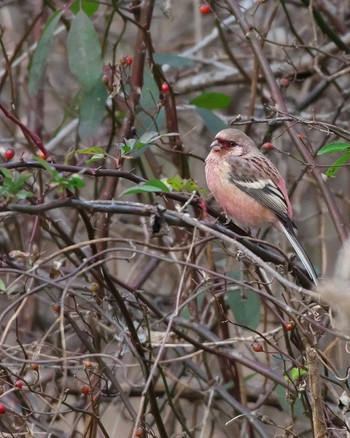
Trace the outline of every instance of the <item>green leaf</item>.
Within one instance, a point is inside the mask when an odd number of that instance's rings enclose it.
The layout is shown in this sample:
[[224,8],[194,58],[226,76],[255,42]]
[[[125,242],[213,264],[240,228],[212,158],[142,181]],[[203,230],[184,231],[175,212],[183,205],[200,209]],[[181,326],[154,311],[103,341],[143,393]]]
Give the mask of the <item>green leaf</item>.
[[166,118],[165,115],[165,111],[164,107],[160,108],[160,110],[158,106],[155,107],[154,118],[150,120],[149,125],[146,125],[147,130],[148,129],[152,129],[156,128],[160,130],[165,126],[165,122]]
[[105,158],[105,154],[94,154],[90,159],[86,160],[87,165],[89,163],[91,163],[96,162],[101,160]]
[[5,291],[6,289],[5,283],[4,283],[2,279],[0,279],[0,291]]
[[327,177],[333,177],[340,169],[346,162],[350,160],[350,152],[349,152],[338,159],[327,169],[326,174]]
[[[303,416],[305,411],[304,406],[302,401],[299,397],[293,400],[292,397],[292,393],[289,394],[287,399],[287,390],[283,387],[281,385],[277,385],[275,390],[277,394],[279,401],[283,411],[289,415],[296,416],[294,417],[299,417]],[[298,396],[293,396],[296,397]]]
[[80,10],[81,9],[89,16],[93,15],[98,9],[100,4],[96,1],[92,0],[75,0],[72,4],[70,8],[73,14],[77,14]]
[[0,187],[0,196],[9,199],[17,198],[18,199],[25,199],[34,195],[31,192],[23,189],[23,187],[27,179],[28,179],[32,176],[28,174],[22,174],[15,170],[11,171],[7,169],[0,169],[0,171],[4,176],[2,183]]
[[67,41],[69,68],[73,74],[86,91],[90,90],[95,87],[97,82],[102,77],[102,64],[100,44],[95,30],[88,16],[82,11],[80,11],[72,23],[68,36]]
[[201,108],[196,108],[196,112],[201,116],[205,123],[209,131],[214,134],[228,127],[227,126],[218,116],[217,116],[211,111]]
[[190,178],[186,180],[185,185],[185,189],[186,191],[191,192],[195,191],[199,189],[199,187],[197,183],[193,178]]
[[193,66],[196,64],[195,63],[192,59],[185,57],[169,53],[158,53],[154,55],[154,61],[158,64],[164,65],[166,64],[172,67],[181,68],[179,67],[189,66]]
[[192,192],[198,190],[198,185],[195,180],[191,178],[187,179],[183,179],[178,175],[176,175],[176,176],[172,178],[166,179],[167,184],[174,190],[177,191],[183,191]]
[[150,143],[160,138],[162,136],[157,133],[159,132],[153,131],[148,131],[150,132],[146,132],[139,138],[139,142],[146,144],[146,143]]
[[175,177],[167,179],[168,184],[176,191],[182,191],[184,188],[184,180],[178,175],[175,176]]
[[144,147],[145,145],[145,143],[138,141],[136,141],[134,146],[134,150],[135,149],[138,151]]
[[179,136],[179,133],[175,132],[168,133],[164,134],[160,134],[157,132],[149,131],[151,132],[146,132],[140,137],[139,141],[146,144],[147,143],[152,143],[161,138],[166,137]]
[[219,109],[223,109],[227,107],[230,103],[232,99],[228,96],[224,94],[220,93],[204,93],[190,101],[190,104],[195,105],[195,106],[209,110]]
[[185,307],[181,309],[180,316],[182,318],[186,320],[190,320],[191,316],[190,310],[189,310],[188,306],[185,306]]
[[140,100],[139,111],[136,116],[136,127],[137,131],[161,130],[164,125],[165,117],[164,108],[159,109],[159,91],[157,83],[155,81],[151,72],[148,68],[145,68],[144,73],[144,80]]
[[129,157],[134,159],[137,158],[145,153],[145,151],[151,147],[153,145],[148,143],[146,144],[138,142],[136,142],[134,150],[133,150],[129,153]]
[[307,376],[308,372],[304,369],[302,368],[294,367],[287,373],[289,374],[284,375],[284,380],[285,378],[286,382],[295,384],[303,378],[301,377]]
[[123,156],[130,153],[134,148],[137,142],[137,140],[133,138],[129,139],[124,139],[124,143],[117,143],[117,146],[121,152],[122,156]]
[[133,138],[129,138],[131,139],[127,139],[123,140],[125,141],[125,146],[130,150],[131,150],[135,147],[137,140]]
[[11,173],[9,169],[4,168],[0,168],[0,172],[3,174],[5,178],[11,179]]
[[334,153],[344,152],[348,152],[350,148],[350,144],[348,143],[332,143],[330,144],[324,145],[317,153],[317,155],[322,155]]
[[52,167],[50,165],[48,162],[37,156],[35,156],[34,159],[35,160],[39,162],[44,169],[48,171],[52,175],[58,172]]
[[140,107],[144,110],[149,110],[150,108],[154,108],[158,105],[159,101],[159,90],[157,84],[154,79],[152,74],[149,69],[145,69],[143,78],[144,78],[143,86],[141,92],[140,103]]
[[135,139],[126,139],[125,142],[127,144],[118,144],[119,147],[122,153],[122,156],[126,158],[136,158],[142,155],[151,145],[152,144],[146,144]]
[[20,190],[16,195],[17,198],[22,200],[25,199],[32,197],[33,197],[33,193],[30,192],[25,190]]
[[[261,317],[260,312],[261,305],[260,300],[256,293],[248,289],[245,288],[241,290],[231,291],[227,291],[227,300],[232,313],[237,323],[243,325],[252,329],[256,329],[260,322]],[[231,278],[237,278],[238,276],[236,272],[231,272],[227,274]]]
[[97,82],[93,88],[88,91],[86,89],[83,95],[80,104],[80,121],[78,131],[81,138],[86,138],[90,137],[94,135],[102,120],[105,114],[105,106],[107,98],[107,93],[106,88],[98,78]]
[[62,14],[63,13],[58,11],[53,14],[47,22],[44,28],[30,63],[29,70],[29,83],[28,88],[30,96],[36,96],[40,87],[42,84],[42,79],[45,67],[50,51],[52,44],[55,29],[58,22]]
[[165,112],[164,107],[160,108],[156,105],[147,109],[147,111],[142,109],[141,111],[137,113],[135,126],[137,131],[147,131],[151,129],[163,129],[165,126]]
[[228,303],[232,312],[237,323],[253,329],[257,328],[260,322],[261,317],[260,312],[260,308],[261,306],[259,298],[255,292],[249,290],[245,290],[242,292],[238,291],[232,292],[228,292],[227,297]]
[[145,132],[139,139],[124,139],[125,144],[119,142],[117,145],[121,151],[123,156],[126,158],[136,158],[143,154],[149,147],[153,145],[155,141],[161,138],[165,137],[176,136],[180,134],[174,132],[165,134],[160,134],[154,131]]
[[67,185],[71,188],[76,188],[80,189],[85,187],[85,181],[79,176],[75,175],[75,176],[70,177],[68,182],[69,184]]
[[75,151],[75,153],[84,155],[88,155],[101,154],[105,155],[106,153],[104,149],[100,147],[94,146],[96,147],[92,147],[84,149],[79,149]]
[[163,181],[159,180],[150,180],[150,181],[143,183],[140,184],[135,187],[125,190],[122,194],[122,196],[125,195],[140,193],[151,192],[170,192],[169,188]]

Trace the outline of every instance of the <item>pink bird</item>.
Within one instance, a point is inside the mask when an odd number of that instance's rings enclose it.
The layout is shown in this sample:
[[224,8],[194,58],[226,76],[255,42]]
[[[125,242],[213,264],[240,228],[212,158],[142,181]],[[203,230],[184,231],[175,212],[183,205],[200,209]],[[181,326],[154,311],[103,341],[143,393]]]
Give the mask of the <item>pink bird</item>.
[[279,229],[284,233],[300,259],[313,282],[317,285],[317,275],[313,266],[297,238],[294,231],[296,227],[292,219],[292,209],[284,180],[277,169],[269,159],[259,151],[253,140],[240,130],[229,128],[219,132],[210,146],[211,150],[206,159],[206,165],[205,169],[207,184],[214,197],[227,216],[231,218],[239,227],[255,229],[271,225]]

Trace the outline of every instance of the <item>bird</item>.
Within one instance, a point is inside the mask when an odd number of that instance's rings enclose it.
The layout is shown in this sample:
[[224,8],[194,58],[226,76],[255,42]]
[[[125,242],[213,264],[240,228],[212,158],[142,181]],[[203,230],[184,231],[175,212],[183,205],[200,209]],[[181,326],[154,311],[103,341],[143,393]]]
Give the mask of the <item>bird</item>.
[[205,161],[205,174],[208,187],[217,202],[227,216],[237,225],[245,229],[258,229],[264,227],[272,226],[282,231],[298,256],[310,278],[316,286],[318,282],[316,271],[296,235],[296,226],[293,220],[292,208],[284,179],[275,166],[258,148],[253,140],[239,129],[229,128],[219,131],[210,146],[210,151]]

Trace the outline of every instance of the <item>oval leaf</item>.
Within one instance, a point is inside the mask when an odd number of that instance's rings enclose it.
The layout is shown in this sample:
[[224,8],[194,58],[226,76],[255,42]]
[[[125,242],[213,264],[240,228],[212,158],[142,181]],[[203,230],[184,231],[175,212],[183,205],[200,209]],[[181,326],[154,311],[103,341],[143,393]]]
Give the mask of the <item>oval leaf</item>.
[[201,108],[196,108],[196,111],[201,117],[204,121],[209,131],[214,134],[226,128],[227,128],[227,126],[219,117],[215,115],[212,111]]
[[192,66],[195,64],[193,60],[189,58],[173,54],[167,53],[158,53],[154,55],[154,61],[158,64],[164,65],[168,65],[172,67],[178,67],[176,68],[187,66]]
[[80,189],[85,187],[85,181],[79,176],[71,176],[73,177],[69,178],[69,187],[76,188]]
[[184,188],[184,180],[178,175],[177,175],[172,178],[167,179],[168,184],[176,191],[182,191]]
[[98,38],[94,28],[88,16],[81,10],[74,19],[69,32],[67,42],[69,67],[72,73],[78,80],[85,90],[91,90],[96,84],[101,77],[102,73],[102,67],[101,50]]
[[322,155],[334,153],[344,152],[348,152],[350,148],[350,144],[348,143],[332,143],[330,144],[324,145],[317,153],[317,155]]
[[30,96],[36,96],[38,92],[40,86],[42,82],[42,78],[47,60],[52,44],[54,32],[57,24],[62,14],[61,12],[55,12],[47,22],[44,28],[41,36],[39,40],[31,61],[29,68],[29,84],[28,86]]
[[75,0],[70,7],[72,12],[75,14],[77,14],[81,8],[88,16],[90,16],[97,11],[99,7],[99,3],[97,1],[93,0]]
[[165,116],[164,108],[159,109],[159,89],[157,84],[155,81],[151,72],[148,68],[145,68],[144,73],[144,81],[141,93],[139,108],[142,108],[142,111],[139,111],[136,116],[136,125],[137,131],[152,130],[160,130],[164,126]]
[[219,109],[223,109],[227,107],[231,101],[231,97],[221,93],[204,93],[190,101],[190,105],[191,104],[198,107],[210,110]]
[[193,178],[186,179],[182,179],[178,174],[174,177],[166,180],[169,185],[173,190],[178,191],[183,191],[192,192],[196,190],[198,190],[199,186]]
[[144,78],[143,86],[141,91],[140,102],[140,107],[144,109],[144,111],[148,110],[155,107],[158,103],[159,99],[159,91],[157,83],[156,83],[152,74],[149,69],[145,69],[143,78]]
[[350,153],[347,153],[338,159],[327,169],[326,176],[329,177],[333,177],[340,169],[346,162],[350,160]]
[[[233,291],[228,291],[227,296],[227,300],[230,307],[232,313],[237,323],[243,325],[252,329],[256,329],[260,322],[260,311],[261,305],[260,300],[256,293],[248,289],[244,288],[244,289]],[[227,275],[232,278],[239,278],[239,274],[235,272],[231,272]]]
[[293,367],[289,372],[284,375],[284,379],[285,379],[287,383],[291,383],[294,384],[298,383],[298,381],[302,380],[308,373],[305,369],[297,367]]
[[81,138],[86,138],[90,137],[94,135],[104,116],[105,112],[105,105],[107,97],[107,92],[105,87],[103,83],[98,79],[96,84],[93,88],[88,91],[84,91],[80,104],[80,121],[78,131]]
[[169,188],[165,183],[160,180],[151,180],[147,182],[139,184],[138,186],[126,190],[122,193],[122,197],[124,195],[139,193],[152,192],[170,192]]
[[84,149],[78,149],[74,152],[78,154],[88,155],[101,154],[105,155],[106,153],[104,149],[100,147],[96,146],[92,147]]
[[149,143],[156,140],[156,139],[160,138],[159,133],[155,131],[148,131],[150,132],[146,132],[139,138],[139,142],[144,144]]
[[85,161],[86,164],[93,163],[101,160],[105,158],[105,154],[93,154],[91,158]]
[[280,404],[284,412],[288,414],[288,415],[292,415],[296,417],[300,417],[304,416],[305,410],[305,408],[302,401],[300,397],[296,398],[297,399],[293,401],[295,402],[291,402],[291,397],[287,397],[287,390],[283,387],[281,385],[277,385],[275,390],[277,394]]

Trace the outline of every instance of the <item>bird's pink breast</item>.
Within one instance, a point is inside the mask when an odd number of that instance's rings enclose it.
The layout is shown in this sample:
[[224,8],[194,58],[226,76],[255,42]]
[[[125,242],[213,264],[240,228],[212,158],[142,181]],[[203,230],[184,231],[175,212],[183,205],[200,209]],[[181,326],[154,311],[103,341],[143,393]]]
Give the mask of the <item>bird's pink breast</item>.
[[229,181],[229,175],[232,169],[225,159],[220,158],[220,154],[216,154],[212,152],[207,158],[206,163],[206,178],[208,187],[219,205],[230,218],[238,225],[251,228],[258,228],[262,226],[270,225],[275,223],[277,219],[274,213],[269,209],[241,190]]

